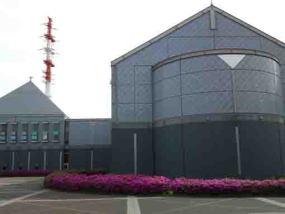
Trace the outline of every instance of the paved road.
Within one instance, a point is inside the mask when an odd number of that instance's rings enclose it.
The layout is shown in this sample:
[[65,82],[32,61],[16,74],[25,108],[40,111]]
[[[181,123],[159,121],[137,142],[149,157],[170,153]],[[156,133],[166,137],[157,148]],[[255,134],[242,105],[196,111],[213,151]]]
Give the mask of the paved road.
[[42,188],[42,178],[0,178],[0,214],[89,214],[191,214],[193,213],[198,214],[260,214],[285,214],[285,198],[218,198],[178,197],[144,197],[122,196],[116,196],[102,195],[83,193],[70,193],[47,190]]

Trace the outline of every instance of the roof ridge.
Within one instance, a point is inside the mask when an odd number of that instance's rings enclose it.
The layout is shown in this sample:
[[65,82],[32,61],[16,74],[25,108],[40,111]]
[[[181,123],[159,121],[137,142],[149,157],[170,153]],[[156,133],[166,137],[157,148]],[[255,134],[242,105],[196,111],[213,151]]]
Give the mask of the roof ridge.
[[274,42],[283,47],[285,47],[285,43],[266,33],[247,23],[238,18],[213,5],[211,5],[206,8],[179,23],[167,30],[163,32],[155,37],[140,45],[128,52],[117,58],[112,61],[111,60],[111,65],[115,65],[123,60],[128,57],[147,47],[157,41],[163,38],[171,33],[187,24],[213,9],[217,12],[218,12],[230,19],[253,31],[254,32]]

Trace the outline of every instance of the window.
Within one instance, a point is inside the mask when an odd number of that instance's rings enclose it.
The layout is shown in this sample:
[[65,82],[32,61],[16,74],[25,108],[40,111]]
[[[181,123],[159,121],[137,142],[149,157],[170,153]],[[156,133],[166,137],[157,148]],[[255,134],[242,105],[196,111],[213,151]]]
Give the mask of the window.
[[50,139],[48,139],[49,129],[49,124],[48,123],[44,123],[43,125],[42,134],[42,141],[46,142]]
[[38,140],[38,126],[39,128],[38,124],[32,124],[31,131],[31,141],[33,142],[37,142]]
[[59,141],[60,133],[59,129],[60,127],[59,123],[55,123],[54,125],[53,123],[53,134],[52,132],[53,136],[53,141],[59,142],[57,141]]
[[0,124],[0,143],[6,143],[7,139],[7,124]]
[[17,139],[17,124],[11,124],[11,127],[10,140],[11,143],[16,143]]
[[21,137],[21,142],[27,142],[28,140],[28,124],[22,124]]

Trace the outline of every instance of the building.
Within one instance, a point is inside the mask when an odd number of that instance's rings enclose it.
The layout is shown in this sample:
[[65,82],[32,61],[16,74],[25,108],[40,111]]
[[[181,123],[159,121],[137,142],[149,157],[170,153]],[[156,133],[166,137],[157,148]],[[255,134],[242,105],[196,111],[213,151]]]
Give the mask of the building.
[[[222,10],[214,6],[210,6],[200,12],[122,56],[112,62],[112,162],[111,167],[114,172],[127,173],[134,172],[136,164],[138,173],[164,175],[172,177],[182,176],[193,177],[219,177],[232,176],[255,177],[259,178],[284,174],[285,167],[284,120],[284,86],[283,82],[285,69],[285,44]],[[133,154],[135,137],[137,141],[137,156]]]
[[48,169],[52,170],[61,169],[78,169],[91,170],[95,168],[109,169],[110,157],[110,119],[80,119],[82,120],[69,119],[52,101],[35,86],[33,82],[30,81],[0,99],[0,170],[37,169]]
[[4,170],[9,169],[13,170],[20,169],[62,169],[63,167],[62,163],[64,146],[64,126],[65,114],[45,95],[30,81],[0,99],[0,169]]
[[285,54],[285,44],[214,6],[210,6],[193,16],[122,56],[112,62],[112,119],[70,119],[46,96],[30,81],[0,99],[0,169],[86,169],[103,168],[115,173],[131,173],[165,175],[171,177],[183,176],[201,178],[236,176],[251,178],[262,178],[285,174],[284,90]]

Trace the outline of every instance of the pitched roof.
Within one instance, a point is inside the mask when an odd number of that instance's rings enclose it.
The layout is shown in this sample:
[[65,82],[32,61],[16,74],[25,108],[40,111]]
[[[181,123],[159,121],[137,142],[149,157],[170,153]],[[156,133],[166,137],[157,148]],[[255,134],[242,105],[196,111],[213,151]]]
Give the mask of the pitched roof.
[[0,100],[0,115],[65,115],[44,93],[32,82],[30,81],[4,96]]
[[183,21],[173,27],[162,33],[150,40],[143,44],[128,52],[120,57],[116,59],[111,62],[111,65],[115,65],[123,60],[128,57],[136,53],[168,35],[192,21],[196,19],[204,14],[210,12],[208,11],[213,10],[238,23],[245,27],[262,36],[274,42],[283,47],[285,47],[285,43],[273,37],[254,27],[241,20],[226,12],[219,8],[212,5]]

